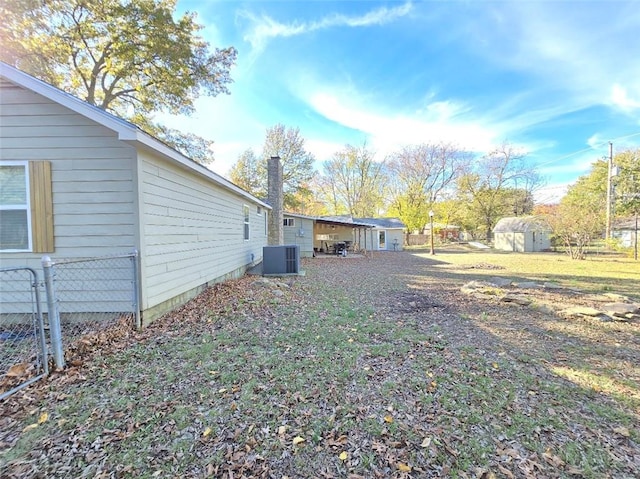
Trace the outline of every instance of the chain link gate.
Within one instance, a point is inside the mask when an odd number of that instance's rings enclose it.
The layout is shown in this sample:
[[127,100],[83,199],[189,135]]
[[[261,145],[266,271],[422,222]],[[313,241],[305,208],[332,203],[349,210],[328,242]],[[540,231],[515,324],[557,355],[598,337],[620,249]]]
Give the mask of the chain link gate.
[[53,260],[45,255],[42,260],[47,300],[47,307],[50,317],[50,334],[52,354],[56,368],[64,368],[64,347],[82,338],[98,333],[122,320],[127,322],[129,327],[140,329],[141,321],[138,303],[138,275],[137,270],[138,254],[135,250],[133,253],[100,257]]
[[36,271],[28,267],[0,268],[0,401],[48,374],[48,359],[45,334],[45,329],[40,300],[40,285]]

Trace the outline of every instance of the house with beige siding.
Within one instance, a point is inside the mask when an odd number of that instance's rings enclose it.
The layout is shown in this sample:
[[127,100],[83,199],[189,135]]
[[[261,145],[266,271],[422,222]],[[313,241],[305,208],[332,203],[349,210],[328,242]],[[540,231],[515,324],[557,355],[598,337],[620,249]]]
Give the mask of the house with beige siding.
[[198,164],[127,122],[5,64],[0,63],[0,239],[0,267],[26,266],[39,269],[44,254],[54,258],[83,258],[139,251],[139,305],[145,323],[194,296],[209,284],[242,275],[248,268],[262,261],[262,249],[267,243],[267,224],[270,206],[203,166]]

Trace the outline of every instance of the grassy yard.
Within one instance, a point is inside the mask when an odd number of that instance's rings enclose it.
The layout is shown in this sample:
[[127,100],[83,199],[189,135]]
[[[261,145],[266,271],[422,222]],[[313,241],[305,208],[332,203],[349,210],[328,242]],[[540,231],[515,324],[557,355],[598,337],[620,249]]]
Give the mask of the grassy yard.
[[377,254],[372,259],[336,258],[303,262],[306,276],[263,287],[249,277],[212,288],[183,308],[133,337],[116,330],[72,362],[70,369],[2,404],[0,477],[264,477],[268,478],[473,477],[541,477],[632,478],[640,468],[640,329],[638,323],[583,321],[572,323],[540,310],[468,298],[459,292],[462,283],[488,275],[557,282],[571,288],[628,293],[640,291],[639,267],[623,260],[572,263],[559,256],[491,254],[454,250],[431,257],[420,252]]
[[[526,279],[544,282],[554,282],[564,287],[578,289],[595,293],[602,292],[617,292],[624,295],[631,295],[640,301],[640,262],[621,255],[603,254],[590,254],[586,260],[573,260],[563,253],[512,253],[493,250],[479,250],[464,246],[449,246],[436,250],[435,260],[441,262],[444,269],[457,269],[479,265],[495,265],[504,271],[496,271],[490,268],[469,268],[476,269],[475,273],[488,277],[495,276],[504,276],[519,280]],[[427,258],[431,255],[423,250],[414,250],[417,255]]]

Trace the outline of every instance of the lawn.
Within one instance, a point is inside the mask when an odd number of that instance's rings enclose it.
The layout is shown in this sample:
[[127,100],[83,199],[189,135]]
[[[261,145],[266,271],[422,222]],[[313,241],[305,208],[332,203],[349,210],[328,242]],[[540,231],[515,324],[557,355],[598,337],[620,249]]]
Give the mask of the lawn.
[[465,282],[488,275],[554,281],[572,288],[618,292],[626,282],[639,283],[638,268],[624,261],[593,262],[581,272],[558,256],[490,254],[454,250],[431,257],[423,252],[380,253],[371,258],[334,258],[304,261],[305,276],[264,284],[251,277],[213,287],[184,307],[133,336],[121,328],[88,340],[69,357],[71,368],[0,404],[0,477],[330,477],[543,477],[632,478],[640,467],[640,330],[638,322],[568,321],[545,311],[464,296],[459,289]]
[[[446,248],[436,249],[436,254],[433,258],[443,263],[442,268],[458,269],[478,265],[494,265],[505,269],[497,276],[505,276],[520,280],[524,278],[544,282],[555,282],[567,288],[574,288],[595,293],[613,291],[626,295],[631,295],[640,301],[640,261],[620,255],[604,254],[591,254],[584,260],[573,260],[565,253],[531,253],[521,254],[490,250],[491,251],[475,249],[465,246],[447,246]],[[476,273],[489,277],[496,276],[496,271],[489,268],[469,268],[476,269]],[[423,257],[429,257],[430,253],[418,250],[416,254]]]

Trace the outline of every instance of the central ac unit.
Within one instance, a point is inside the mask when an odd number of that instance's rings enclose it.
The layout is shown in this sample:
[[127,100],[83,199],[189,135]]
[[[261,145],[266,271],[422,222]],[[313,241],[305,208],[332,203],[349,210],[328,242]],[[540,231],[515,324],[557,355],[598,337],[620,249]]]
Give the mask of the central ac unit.
[[263,247],[263,275],[299,274],[300,270],[300,257],[298,245],[282,245],[280,246],[267,246]]

